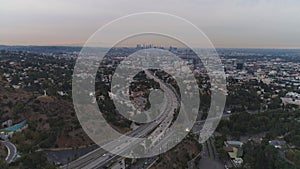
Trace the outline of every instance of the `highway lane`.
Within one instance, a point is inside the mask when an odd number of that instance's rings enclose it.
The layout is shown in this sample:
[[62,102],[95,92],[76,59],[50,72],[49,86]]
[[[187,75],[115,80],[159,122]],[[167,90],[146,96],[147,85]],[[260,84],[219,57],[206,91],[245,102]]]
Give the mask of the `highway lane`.
[[[113,155],[104,150],[105,149],[99,148],[95,150],[82,156],[66,165],[65,165],[60,168],[65,169],[76,168],[80,168],[84,167],[87,163],[91,162],[96,159],[105,156],[109,156]],[[126,134],[128,136],[135,137],[144,130],[148,127],[148,124],[147,124],[140,127],[133,131]],[[115,146],[115,142],[111,142],[106,145],[107,146]]]
[[13,161],[17,155],[17,149],[15,145],[8,141],[1,141],[3,145],[5,145],[8,151],[8,154],[6,158],[5,159],[5,160],[9,165],[12,161],[13,163]]

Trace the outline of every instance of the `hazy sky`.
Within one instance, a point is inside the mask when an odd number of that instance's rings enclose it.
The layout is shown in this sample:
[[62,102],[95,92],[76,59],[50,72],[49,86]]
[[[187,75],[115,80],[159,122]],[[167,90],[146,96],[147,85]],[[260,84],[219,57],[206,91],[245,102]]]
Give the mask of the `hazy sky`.
[[146,0],[44,0],[0,0],[0,44],[15,45],[81,45],[99,28],[108,22],[125,15],[138,12],[164,12],[176,15],[184,18],[190,21],[200,28],[210,39],[216,47],[258,47],[263,48],[267,47],[282,48],[300,48],[300,0]]

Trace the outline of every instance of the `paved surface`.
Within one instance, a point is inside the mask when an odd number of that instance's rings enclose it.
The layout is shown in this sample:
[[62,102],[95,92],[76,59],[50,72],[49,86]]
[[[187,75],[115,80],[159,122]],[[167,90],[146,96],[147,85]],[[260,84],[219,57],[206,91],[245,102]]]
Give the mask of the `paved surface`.
[[[67,165],[62,166],[61,168],[66,169],[78,168],[82,168],[94,162],[94,164],[97,159],[99,163],[100,162],[106,162],[115,158],[116,158],[116,155],[111,154],[106,152],[106,151],[101,148],[99,148],[95,150],[80,157],[76,160],[71,162]],[[144,130],[147,129],[148,125],[145,125],[140,127],[128,134],[126,135],[131,136],[136,136]],[[109,143],[105,146],[116,146],[115,144],[117,143],[113,142],[110,142],[112,143]]]
[[156,155],[155,157],[140,159],[138,159],[136,163],[131,166],[130,165],[130,169],[146,169],[150,168],[153,164],[154,163],[155,163],[158,158]]
[[60,164],[64,165],[73,160],[77,159],[77,158],[86,154],[100,147],[98,145],[94,145],[88,147],[75,149],[61,150],[44,150],[43,153],[44,151],[46,155],[48,160],[56,164]]
[[[63,166],[62,168],[90,168],[88,167],[95,168],[101,168],[105,165],[112,161],[119,159],[120,157],[117,156],[109,153],[100,148],[96,150],[87,154],[72,162],[67,166]],[[138,128],[128,135],[132,136],[136,137],[142,133],[149,131],[149,126],[145,125]],[[195,134],[198,134],[200,129],[202,128],[205,121],[206,120],[197,121],[198,125],[193,128]],[[172,135],[170,131],[166,137],[165,135],[161,141],[160,139],[158,146],[155,147],[163,147],[167,144],[168,136],[168,135]],[[209,157],[209,155],[208,150],[204,151],[202,151],[202,157],[210,158]],[[226,114],[221,118],[227,118],[232,114]],[[150,128],[155,127],[156,124],[152,123],[150,124],[154,125]],[[217,161],[216,161],[215,162],[219,164],[221,163]],[[115,147],[115,143],[111,145]],[[206,147],[203,144],[203,148]],[[208,162],[204,162],[205,165]]]
[[200,158],[199,165],[199,169],[223,169],[225,168],[224,164],[220,161],[214,144],[214,139],[215,138],[211,137],[204,143],[202,143],[201,160]]
[[202,160],[201,158],[199,165],[199,169],[223,169],[225,168],[223,164],[220,162],[213,160],[205,158],[203,158]]
[[5,145],[8,151],[8,155],[7,156],[5,159],[5,160],[8,164],[12,162],[13,162],[13,161],[17,155],[17,150],[15,145],[8,141],[2,141],[2,144]]

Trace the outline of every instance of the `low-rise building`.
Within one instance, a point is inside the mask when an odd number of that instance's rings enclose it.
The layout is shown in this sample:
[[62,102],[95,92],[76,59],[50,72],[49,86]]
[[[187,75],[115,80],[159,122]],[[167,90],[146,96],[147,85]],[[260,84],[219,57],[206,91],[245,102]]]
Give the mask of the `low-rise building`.
[[242,155],[243,157],[243,148],[242,150],[243,143],[239,141],[225,141],[224,144],[225,145],[223,149],[227,152],[233,163],[236,167],[240,166],[243,162]]

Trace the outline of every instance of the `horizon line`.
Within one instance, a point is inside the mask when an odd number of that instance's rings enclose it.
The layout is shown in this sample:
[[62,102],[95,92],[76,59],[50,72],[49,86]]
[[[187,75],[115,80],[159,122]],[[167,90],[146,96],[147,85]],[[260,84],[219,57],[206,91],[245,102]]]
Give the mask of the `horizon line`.
[[[64,45],[58,44],[50,45],[52,44],[43,44],[39,45],[35,44],[31,45],[15,44],[16,45],[8,44],[0,44],[0,46],[11,47],[76,47],[80,48],[85,47],[83,46],[85,45],[74,45],[68,44]],[[213,47],[216,49],[284,49],[295,50],[299,50],[300,48],[300,47]],[[136,46],[117,46],[117,48],[136,48]],[[173,46],[169,45],[171,46],[158,46],[156,47],[161,47],[165,48],[170,47],[175,47],[177,46]],[[103,46],[99,46],[99,48],[110,48],[112,47]],[[86,47],[97,47],[95,46],[85,46]],[[191,47],[194,48],[198,48],[202,49],[199,47]],[[176,47],[179,48],[186,48],[184,47]],[[203,49],[205,49],[204,47]]]

